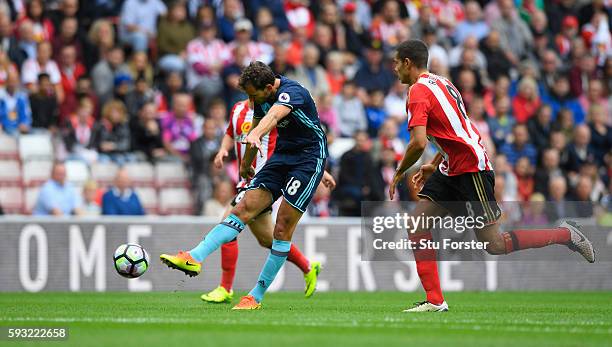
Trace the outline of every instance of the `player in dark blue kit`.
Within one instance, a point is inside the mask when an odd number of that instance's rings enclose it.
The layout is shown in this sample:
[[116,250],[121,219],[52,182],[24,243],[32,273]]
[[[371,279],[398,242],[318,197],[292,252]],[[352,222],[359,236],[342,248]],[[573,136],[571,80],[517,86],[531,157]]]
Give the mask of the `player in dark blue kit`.
[[[252,129],[243,142],[248,146],[241,163],[240,176],[251,180],[243,199],[233,208],[230,215],[220,224],[211,230],[197,247],[188,252],[180,252],[176,255],[161,254],[160,259],[167,265],[191,275],[197,275],[201,270],[201,263],[206,257],[223,244],[232,240],[242,231],[247,223],[281,196],[283,200],[279,209],[274,230],[272,248],[255,286],[234,308],[242,310],[259,309],[265,292],[286,260],[295,228],[321,181],[327,186],[332,188],[335,184],[331,176],[324,169],[328,154],[325,134],[321,127],[315,103],[308,91],[298,83],[282,76],[276,76],[268,66],[261,62],[252,62],[241,74],[240,85],[254,104],[254,113]],[[274,153],[256,176],[252,163],[261,145],[261,138],[275,127],[279,130]]]

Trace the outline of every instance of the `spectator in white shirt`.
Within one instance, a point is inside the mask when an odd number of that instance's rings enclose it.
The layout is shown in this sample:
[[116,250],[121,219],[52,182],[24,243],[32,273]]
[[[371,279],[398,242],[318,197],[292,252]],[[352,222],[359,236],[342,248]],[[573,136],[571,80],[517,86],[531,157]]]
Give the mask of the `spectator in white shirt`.
[[199,36],[188,43],[186,51],[187,55],[187,67],[186,71],[187,81],[187,86],[201,102],[198,104],[203,104],[205,100],[209,100],[220,95],[223,90],[223,80],[221,74],[222,70],[231,60],[231,52],[223,41],[216,38],[216,28],[214,23],[205,23],[200,26]]

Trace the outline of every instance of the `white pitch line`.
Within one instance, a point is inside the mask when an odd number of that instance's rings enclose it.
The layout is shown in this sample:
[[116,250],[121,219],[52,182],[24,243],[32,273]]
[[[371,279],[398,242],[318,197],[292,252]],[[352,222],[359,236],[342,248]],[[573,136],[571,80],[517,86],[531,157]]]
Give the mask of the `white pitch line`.
[[[612,335],[612,328],[588,330],[576,327],[565,329],[554,327],[543,327],[544,322],[538,322],[538,326],[527,327],[513,326],[500,326],[503,322],[492,323],[467,320],[422,321],[418,320],[410,321],[390,321],[386,319],[378,322],[360,322],[355,320],[342,322],[320,320],[293,322],[279,322],[259,323],[248,321],[241,321],[226,319],[218,321],[223,324],[232,325],[264,326],[268,325],[294,327],[327,327],[350,328],[409,328],[413,325],[424,325],[431,326],[432,322],[441,325],[445,329],[458,330],[520,332],[547,333],[590,334]],[[0,319],[3,322],[44,322],[67,323],[116,323],[139,324],[174,324],[197,323],[207,324],[211,321],[199,319],[186,319],[158,317],[136,318],[90,317],[81,317],[77,318],[69,317],[11,317]]]

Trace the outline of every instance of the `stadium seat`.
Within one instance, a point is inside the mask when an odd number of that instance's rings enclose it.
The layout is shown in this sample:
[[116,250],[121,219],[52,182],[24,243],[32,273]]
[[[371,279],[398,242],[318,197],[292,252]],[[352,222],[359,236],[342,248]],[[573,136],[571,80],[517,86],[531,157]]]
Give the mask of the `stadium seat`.
[[155,169],[156,185],[161,188],[172,187],[189,187],[189,180],[188,176],[187,171],[182,163],[173,163],[169,162],[167,163],[156,163]]
[[88,180],[90,176],[89,169],[86,163],[82,161],[74,160],[66,161],[65,165],[66,169],[67,176],[67,180],[76,186],[82,186]]
[[155,182],[154,177],[154,168],[150,163],[144,162],[139,163],[127,163],[124,167],[128,172],[134,186],[149,187],[153,187]]
[[331,157],[338,159],[346,152],[353,148],[355,144],[355,140],[351,138],[336,138],[333,142],[328,149]]
[[171,214],[192,214],[192,198],[189,190],[184,188],[165,188],[160,191],[159,200],[159,212],[166,215]]
[[19,159],[19,150],[18,146],[17,139],[9,136],[4,135],[0,135],[0,159]]
[[0,186],[5,186],[7,185],[12,186],[21,185],[21,167],[19,162],[15,160],[0,160]]
[[18,142],[19,146],[19,154],[22,161],[33,160],[53,160],[53,147],[51,138],[49,134],[29,134],[27,135],[21,135]]
[[118,165],[108,162],[110,163],[95,163],[91,165],[91,173],[92,179],[96,181],[100,187],[106,187],[112,183],[114,179],[118,169]]
[[141,203],[147,214],[157,214],[159,210],[158,207],[158,200],[157,193],[156,189],[149,187],[136,187],[135,190],[138,196]]
[[39,187],[35,187],[31,188],[27,188],[25,191],[25,201],[24,210],[23,212],[27,214],[31,214],[34,207],[37,201],[40,189]]
[[19,187],[0,187],[0,204],[5,214],[17,214],[22,213],[23,209],[23,190]]
[[53,163],[49,160],[30,160],[23,163],[22,172],[23,170],[23,186],[29,187],[39,185],[43,183],[49,179]]

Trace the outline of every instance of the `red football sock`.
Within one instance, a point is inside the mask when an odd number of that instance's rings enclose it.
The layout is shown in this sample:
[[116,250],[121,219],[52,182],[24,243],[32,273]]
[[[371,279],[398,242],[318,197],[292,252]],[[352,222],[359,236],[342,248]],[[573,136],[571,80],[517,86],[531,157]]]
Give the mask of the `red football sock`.
[[288,261],[293,263],[305,274],[309,272],[310,270],[310,263],[309,261],[294,244],[291,244],[291,246],[287,259]]
[[[417,272],[421,281],[423,287],[426,293],[427,299],[430,303],[437,305],[441,304],[444,300],[440,284],[436,259],[436,253],[434,249],[424,248],[426,249],[413,249],[415,259],[417,268]],[[417,246],[418,246],[421,239],[432,240],[431,232],[427,232],[426,234],[419,236],[411,236],[409,237],[411,241],[416,242]]]
[[571,238],[569,230],[566,228],[555,228],[553,229],[516,230],[502,233],[503,238],[504,238],[506,254],[515,251],[532,248],[539,248],[554,244],[566,244],[570,242]]
[[237,239],[229,242],[222,245],[221,250],[221,258],[222,276],[220,285],[228,291],[232,290],[233,283],[239,251],[238,248],[238,244]]

